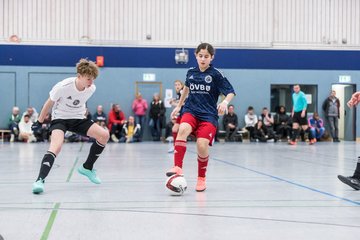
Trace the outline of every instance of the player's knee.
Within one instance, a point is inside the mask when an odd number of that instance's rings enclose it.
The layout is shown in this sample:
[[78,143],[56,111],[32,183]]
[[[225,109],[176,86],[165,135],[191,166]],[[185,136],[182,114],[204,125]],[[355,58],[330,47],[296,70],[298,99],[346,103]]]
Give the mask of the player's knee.
[[172,128],[172,132],[178,132],[179,128],[179,126],[178,125],[174,125]]
[[99,139],[96,140],[99,140],[103,143],[107,143],[110,137],[110,135],[108,131],[104,130],[99,134]]
[[205,157],[207,157],[202,155],[207,155],[208,147],[208,143],[209,142],[205,141],[198,140],[197,145],[198,152],[200,156]]
[[185,128],[180,128],[178,132],[178,136],[181,137],[187,137],[189,135],[191,130],[189,132],[189,129]]

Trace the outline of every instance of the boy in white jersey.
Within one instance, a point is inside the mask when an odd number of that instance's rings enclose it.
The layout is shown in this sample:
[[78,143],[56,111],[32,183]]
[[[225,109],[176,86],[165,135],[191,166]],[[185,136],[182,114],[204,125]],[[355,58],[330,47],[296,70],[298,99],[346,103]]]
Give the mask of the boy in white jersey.
[[44,181],[50,170],[54,162],[56,157],[59,153],[64,140],[64,135],[67,130],[91,137],[97,139],[92,145],[87,160],[83,165],[79,167],[78,172],[88,177],[92,183],[100,184],[101,180],[96,176],[96,172],[93,168],[94,163],[102,152],[109,139],[109,132],[85,117],[86,108],[85,104],[95,91],[96,87],[93,83],[98,75],[98,68],[94,62],[82,59],[76,64],[77,72],[77,76],[65,79],[55,85],[49,93],[50,97],[45,103],[40,114],[37,122],[33,124],[32,128],[33,132],[40,128],[45,117],[52,107],[52,119],[50,128],[51,136],[51,141],[50,146],[47,152],[43,157],[39,175],[33,186],[32,190],[34,194],[38,194],[44,191]]

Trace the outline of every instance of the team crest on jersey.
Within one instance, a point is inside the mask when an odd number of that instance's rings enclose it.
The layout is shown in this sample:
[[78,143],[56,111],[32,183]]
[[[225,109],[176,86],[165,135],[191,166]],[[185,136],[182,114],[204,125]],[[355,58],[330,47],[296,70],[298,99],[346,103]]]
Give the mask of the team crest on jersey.
[[211,83],[212,81],[212,77],[209,75],[208,74],[205,78],[205,82],[207,83]]
[[206,91],[210,91],[211,88],[212,87],[207,85],[206,87]]
[[75,100],[73,103],[74,106],[75,104],[75,106],[79,104],[81,102],[79,100]]

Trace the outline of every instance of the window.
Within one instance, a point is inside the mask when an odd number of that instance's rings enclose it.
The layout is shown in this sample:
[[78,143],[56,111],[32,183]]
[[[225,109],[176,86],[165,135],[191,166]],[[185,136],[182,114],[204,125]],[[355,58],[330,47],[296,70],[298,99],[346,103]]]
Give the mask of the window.
[[[276,112],[278,106],[282,105],[286,107],[286,112],[291,112],[292,108],[292,103],[293,85],[285,84],[272,84],[271,87],[271,112]],[[302,91],[306,94],[308,100],[308,104],[307,111],[310,113],[317,111],[317,85],[304,85],[300,84],[301,90]]]

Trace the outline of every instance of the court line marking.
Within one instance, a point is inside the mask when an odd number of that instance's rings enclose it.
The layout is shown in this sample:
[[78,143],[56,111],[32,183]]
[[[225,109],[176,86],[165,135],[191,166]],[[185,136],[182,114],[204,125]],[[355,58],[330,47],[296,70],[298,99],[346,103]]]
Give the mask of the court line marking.
[[[336,165],[327,163],[321,163],[305,160],[304,160],[300,158],[293,157],[289,158],[289,159],[300,162],[304,162],[312,165],[319,166],[323,166],[331,168],[335,168],[338,169],[338,167]],[[333,156],[334,155],[329,155],[322,153],[315,153],[319,156],[322,156],[327,158],[328,159],[333,159],[337,160],[339,159]],[[299,153],[306,154],[306,156],[313,156],[313,154],[311,153],[306,152],[302,151],[304,149],[291,149],[295,152]],[[341,159],[348,160],[349,160],[355,163],[357,162],[357,158],[355,161],[353,157],[352,158],[348,157],[344,157]],[[353,168],[349,167],[345,167],[342,169],[346,170],[353,171]],[[266,153],[276,154],[277,152],[274,153],[273,150],[274,150],[273,148],[271,152],[270,150],[265,152]],[[250,148],[246,148],[244,149],[240,149],[243,150],[251,150]],[[279,148],[275,148],[275,150],[279,150]],[[302,146],[307,146],[305,145],[299,145]],[[277,156],[282,156],[280,155],[274,155]],[[277,145],[272,145],[275,146],[279,146]]]
[[[70,182],[70,180],[72,176],[74,171],[79,159],[79,156],[76,156],[76,158],[72,167],[70,171],[66,180],[66,182]],[[78,152],[79,153],[81,152],[84,145],[82,141],[80,148]]]
[[60,206],[60,205],[59,201],[58,204],[57,202],[53,208],[48,221],[44,231],[42,235],[40,240],[47,240],[50,233],[51,229],[53,225],[58,211]]
[[219,162],[239,168],[264,176],[266,176],[276,180],[290,184],[298,187],[312,191],[318,193],[334,198],[350,203],[355,205],[360,206],[360,202],[356,201],[346,198],[335,195],[324,191],[320,190],[292,181],[286,179],[262,172],[252,169],[233,163],[223,160],[211,157],[212,160]]
[[[318,193],[334,198],[350,203],[355,205],[360,206],[360,202],[356,201],[346,198],[335,195],[324,191],[320,190],[289,180],[269,174],[242,166],[241,165],[230,162],[216,158],[212,157],[208,158],[214,161],[220,162],[225,164],[246,170],[260,175],[269,177],[276,180],[290,184],[298,187],[312,191]],[[192,150],[188,150],[188,151],[194,154],[198,154],[196,152]]]
[[[42,235],[41,240],[47,240],[56,217],[61,203],[57,202],[54,207],[50,215],[48,222]],[[66,180],[66,182],[69,182],[76,166],[79,158],[79,156],[76,156],[76,158],[68,176]],[[78,153],[82,151],[83,145],[83,143],[82,142],[79,150]]]
[[[154,210],[141,210],[127,209],[121,208],[123,209],[109,208],[72,208],[64,207],[60,208],[60,203],[56,203],[55,207],[54,207],[50,217],[48,223],[42,236],[41,240],[47,240],[49,234],[54,222],[56,215],[59,210],[66,211],[83,211],[106,212],[121,212],[136,213],[155,214],[178,215],[188,216],[203,217],[209,217],[231,219],[245,220],[274,222],[287,223],[298,224],[317,225],[327,226],[342,227],[355,228],[359,229],[360,225],[352,225],[333,223],[320,222],[295,220],[274,218],[249,217],[241,216],[226,215],[214,214],[190,213],[182,212],[174,212]],[[49,208],[36,208],[35,209],[46,210]],[[28,210],[35,210],[33,209],[25,209]]]
[[318,225],[327,226],[342,227],[355,228],[359,229],[360,225],[350,225],[333,223],[329,223],[310,221],[291,220],[272,218],[249,217],[214,214],[191,213],[179,212],[158,211],[150,210],[141,210],[119,209],[107,209],[87,208],[60,208],[60,210],[67,211],[87,211],[110,212],[118,212],[141,213],[156,214],[179,215],[189,216],[202,217],[208,217],[221,218],[232,219],[251,220],[264,221],[275,222],[288,223],[301,224]]
[[71,169],[66,180],[67,183],[71,181],[70,180],[72,176],[74,171],[79,159],[79,157],[77,156]]

